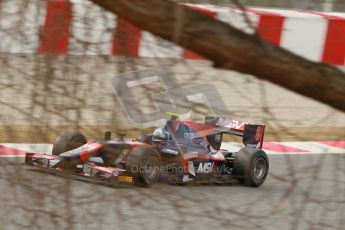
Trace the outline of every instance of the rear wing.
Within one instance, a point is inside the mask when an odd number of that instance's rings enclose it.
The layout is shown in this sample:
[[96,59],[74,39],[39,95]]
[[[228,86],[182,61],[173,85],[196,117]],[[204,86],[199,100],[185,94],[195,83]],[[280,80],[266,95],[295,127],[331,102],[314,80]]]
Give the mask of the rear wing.
[[210,125],[216,127],[216,130],[222,133],[226,133],[243,137],[242,140],[243,144],[247,147],[256,148],[262,149],[263,142],[265,129],[265,125],[255,124],[249,124],[241,121],[233,120],[228,118],[222,117],[206,117],[205,120],[205,124]]

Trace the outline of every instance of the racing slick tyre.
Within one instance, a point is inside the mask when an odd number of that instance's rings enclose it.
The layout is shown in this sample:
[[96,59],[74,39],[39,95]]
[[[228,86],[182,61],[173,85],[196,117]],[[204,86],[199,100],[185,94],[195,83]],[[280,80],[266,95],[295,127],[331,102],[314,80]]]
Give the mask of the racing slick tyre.
[[132,174],[134,175],[135,179],[135,185],[141,187],[148,187],[152,185],[157,182],[160,176],[160,169],[161,161],[159,153],[155,149],[147,148],[136,148],[129,154],[126,165],[126,169]]
[[65,152],[79,147],[87,143],[87,141],[86,137],[82,134],[77,132],[71,131],[64,131],[58,136],[54,144],[53,143],[52,155],[58,155]]
[[264,151],[260,149],[250,148],[245,147],[240,150],[235,156],[233,168],[233,172],[236,178],[240,180],[244,185],[253,187],[257,187],[263,184],[267,176],[269,168],[269,163],[267,155]]

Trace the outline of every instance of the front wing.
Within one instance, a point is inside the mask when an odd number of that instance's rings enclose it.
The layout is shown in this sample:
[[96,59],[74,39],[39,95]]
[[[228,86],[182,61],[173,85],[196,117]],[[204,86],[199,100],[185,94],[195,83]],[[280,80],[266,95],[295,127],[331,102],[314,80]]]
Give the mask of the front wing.
[[100,184],[105,184],[113,186],[124,184],[125,185],[130,185],[135,183],[135,177],[123,169],[111,167],[89,162],[82,163],[78,164],[76,170],[68,170],[58,167],[60,161],[62,160],[57,156],[45,154],[31,153],[26,153],[25,160],[25,165],[36,170],[48,173],[62,175],[70,177],[74,179],[95,183]]

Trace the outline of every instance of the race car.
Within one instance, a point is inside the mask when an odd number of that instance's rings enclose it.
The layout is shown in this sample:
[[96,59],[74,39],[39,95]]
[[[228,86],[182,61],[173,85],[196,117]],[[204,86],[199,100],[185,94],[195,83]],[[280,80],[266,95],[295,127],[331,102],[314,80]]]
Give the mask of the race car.
[[[25,164],[40,170],[61,174],[67,174],[77,179],[93,181],[112,185],[127,184],[133,184],[137,186],[148,187],[159,181],[175,184],[181,184],[230,183],[239,182],[247,186],[258,187],[264,183],[269,169],[269,160],[262,148],[265,126],[261,124],[251,124],[222,117],[206,117],[204,123],[200,123],[183,119],[178,114],[168,113],[171,117],[166,123],[165,127],[156,129],[154,133],[149,135],[143,135],[137,139],[127,140],[122,133],[119,140],[111,139],[111,133],[107,132],[104,140],[87,140],[83,134],[72,131],[66,131],[59,135],[54,144],[51,154],[26,153]],[[244,146],[238,151],[233,151],[221,148],[224,134],[241,136]]]

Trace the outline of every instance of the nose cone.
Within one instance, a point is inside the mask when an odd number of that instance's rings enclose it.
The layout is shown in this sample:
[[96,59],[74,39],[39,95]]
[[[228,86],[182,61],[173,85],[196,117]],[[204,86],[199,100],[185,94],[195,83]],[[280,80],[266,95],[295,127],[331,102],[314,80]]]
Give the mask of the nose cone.
[[73,150],[63,153],[60,154],[59,157],[67,159],[68,158],[80,158],[80,152],[78,151]]

